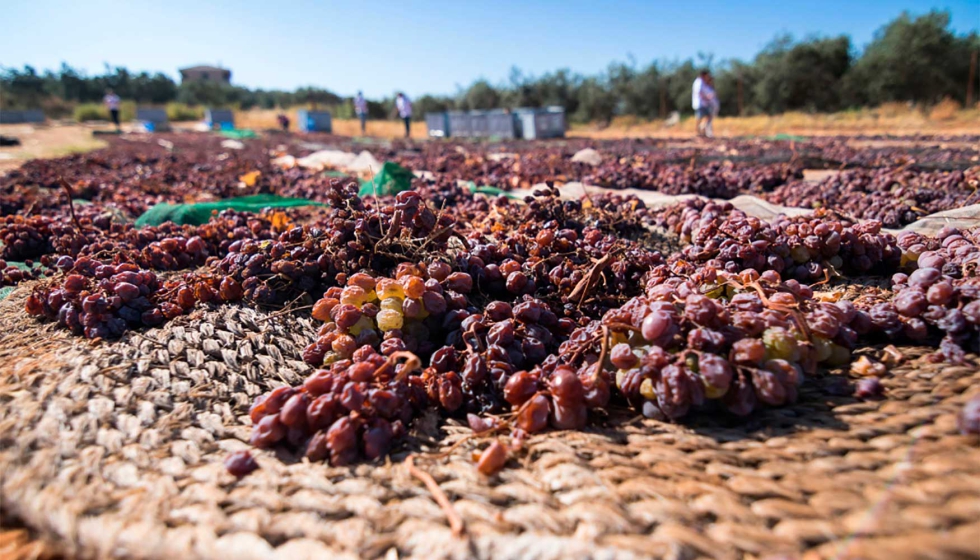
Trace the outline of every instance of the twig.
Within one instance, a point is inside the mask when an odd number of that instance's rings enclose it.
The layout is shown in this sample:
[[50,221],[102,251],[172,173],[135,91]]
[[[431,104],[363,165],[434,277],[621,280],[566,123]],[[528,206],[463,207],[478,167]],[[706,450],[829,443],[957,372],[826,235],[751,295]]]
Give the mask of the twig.
[[429,456],[421,456],[419,457],[428,460],[436,460],[443,459],[448,457],[463,444],[473,439],[502,431],[511,427],[510,423],[506,421],[501,421],[501,423],[485,430],[468,434],[452,445],[446,450],[437,454]]
[[82,227],[76,215],[72,198],[73,194],[70,184],[62,177],[59,176],[59,181],[66,192],[68,200],[69,208],[72,220],[78,230],[81,234]]
[[453,507],[451,502],[430,474],[417,468],[414,464],[414,455],[410,455],[405,459],[405,464],[410,474],[416,478],[423,482],[445,514],[452,530],[454,536],[459,537],[463,535],[465,528],[462,520],[458,515]]
[[383,365],[376,369],[372,377],[376,378],[381,371],[390,366],[393,368],[399,358],[405,358],[406,360],[401,372],[400,371],[396,379],[404,380],[410,372],[422,369],[421,364],[421,360],[413,353],[409,351],[398,351],[393,353],[388,357]]
[[[396,231],[400,231],[403,218],[403,212],[400,210],[395,210],[392,216],[392,220],[388,230],[375,244],[375,249],[396,235]],[[383,225],[383,221],[380,221],[381,225]]]
[[584,302],[589,291],[596,281],[596,278],[622,250],[618,249],[607,254],[593,264],[593,265],[582,279],[578,282],[569,296],[570,301],[578,300],[580,306]]
[[602,339],[601,350],[595,374],[594,373],[593,380],[597,380],[604,366],[604,362],[607,355],[610,335],[608,326],[604,325],[602,327]]

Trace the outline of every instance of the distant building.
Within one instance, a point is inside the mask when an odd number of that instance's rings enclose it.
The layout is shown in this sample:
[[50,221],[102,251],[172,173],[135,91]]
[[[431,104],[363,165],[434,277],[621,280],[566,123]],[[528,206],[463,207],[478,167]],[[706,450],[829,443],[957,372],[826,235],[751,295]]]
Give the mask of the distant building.
[[194,82],[206,82],[210,81],[228,84],[230,83],[231,71],[227,69],[218,67],[202,65],[179,69],[183,83]]

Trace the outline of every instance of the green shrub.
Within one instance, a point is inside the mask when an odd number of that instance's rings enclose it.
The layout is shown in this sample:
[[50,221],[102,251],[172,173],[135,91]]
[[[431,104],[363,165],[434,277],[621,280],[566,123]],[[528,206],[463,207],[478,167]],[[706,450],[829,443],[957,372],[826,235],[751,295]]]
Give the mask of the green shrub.
[[136,116],[136,109],[137,105],[135,101],[122,101],[120,104],[120,119],[122,122],[126,122],[135,120]]
[[73,113],[74,119],[79,122],[94,121],[105,121],[110,119],[108,111],[103,104],[97,103],[84,103],[76,106]]
[[[101,103],[83,103],[75,106],[73,113],[73,117],[77,122],[96,121],[109,121],[110,117],[108,109]],[[136,113],[136,103],[132,101],[122,101],[120,104],[120,120],[124,122],[134,120]]]
[[40,101],[41,108],[47,118],[56,119],[72,118],[75,105],[73,102],[66,101],[58,97],[48,97]]
[[171,122],[190,121],[197,121],[202,120],[204,116],[204,112],[203,108],[199,107],[190,106],[186,104],[177,102],[171,102],[166,105],[166,110],[168,118]]

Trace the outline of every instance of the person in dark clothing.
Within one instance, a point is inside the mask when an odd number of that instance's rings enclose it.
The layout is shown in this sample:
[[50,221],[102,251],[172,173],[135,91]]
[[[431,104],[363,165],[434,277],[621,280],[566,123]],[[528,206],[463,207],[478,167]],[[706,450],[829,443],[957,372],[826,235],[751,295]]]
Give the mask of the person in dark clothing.
[[360,122],[361,132],[362,136],[366,136],[366,124],[368,113],[368,107],[367,102],[360,90],[354,100],[354,106],[355,112]]
[[120,121],[119,112],[120,98],[114,93],[112,89],[107,89],[103,101],[109,111],[113,123],[118,131],[120,130]]
[[278,122],[280,126],[283,131],[288,131],[290,123],[290,119],[284,113],[280,113],[277,117]]
[[410,138],[410,132],[412,113],[412,103],[404,93],[399,92],[397,95],[395,105],[400,118],[404,121],[405,129],[405,138]]

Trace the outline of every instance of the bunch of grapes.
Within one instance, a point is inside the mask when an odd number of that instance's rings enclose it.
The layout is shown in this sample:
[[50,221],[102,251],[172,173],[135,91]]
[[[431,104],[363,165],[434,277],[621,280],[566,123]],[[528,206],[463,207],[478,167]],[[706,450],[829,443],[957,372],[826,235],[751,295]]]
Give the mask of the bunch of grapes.
[[127,263],[116,265],[102,264],[87,258],[81,258],[74,262],[62,264],[69,269],[61,286],[35,290],[26,300],[26,309],[29,314],[44,317],[88,338],[100,338],[119,337],[126,329],[144,326],[158,326],[167,319],[177,315],[179,311],[154,303],[154,295],[160,287],[159,279],[153,272],[139,269],[135,264]]
[[980,332],[980,277],[977,273],[980,262],[980,240],[977,230],[963,232],[946,226],[932,239],[916,234],[904,234],[899,242],[906,248],[903,254],[907,272],[895,273],[892,278],[893,295],[889,301],[870,300],[871,316],[888,335],[900,335],[911,341],[923,343],[939,332],[943,335],[936,358],[955,363],[963,363],[966,359],[964,350],[980,351],[978,340]]
[[603,164],[583,176],[582,181],[587,184],[609,188],[631,188],[656,191],[671,195],[694,194],[714,198],[728,199],[750,191],[768,191],[792,179],[802,178],[802,168],[792,164],[737,165],[731,162],[712,161],[701,165],[653,163],[649,158],[637,155],[630,158],[623,158]]
[[363,458],[370,460],[385,456],[393,442],[404,435],[408,423],[418,411],[426,406],[426,394],[418,382],[418,376],[409,376],[418,365],[418,359],[406,353],[407,358],[403,364],[377,353],[371,346],[366,345],[359,348],[348,357],[335,361],[326,368],[317,370],[299,387],[280,387],[256,399],[249,412],[253,427],[250,441],[255,446],[264,448],[282,446],[313,461],[329,460],[333,465],[346,465]]
[[40,267],[33,266],[33,261],[26,262],[28,269],[23,269],[13,265],[9,265],[5,260],[0,259],[0,287],[10,286],[14,286],[23,281],[39,278],[44,270]]
[[771,202],[795,207],[818,208],[832,208],[836,211],[860,220],[879,220],[885,227],[899,228],[916,221],[923,216],[945,210],[966,206],[980,201],[977,194],[980,183],[980,166],[964,171],[924,171],[902,167],[898,168],[847,170],[816,183],[789,182],[765,196]]
[[347,278],[345,288],[335,286],[326,290],[324,297],[313,305],[312,316],[325,324],[318,330],[318,338],[303,351],[304,359],[313,366],[330,364],[339,359],[347,359],[358,347],[369,346],[378,349],[387,356],[406,351],[426,356],[434,349],[432,334],[443,331],[443,318],[449,309],[460,310],[469,306],[463,293],[468,293],[472,287],[472,280],[463,273],[450,273],[450,266],[436,260],[427,270],[405,262],[396,269],[395,278],[376,278],[364,273],[356,273]]
[[692,277],[671,275],[652,278],[645,296],[637,297],[572,334],[559,356],[578,356],[579,376],[609,384],[631,404],[649,417],[679,419],[693,408],[715,402],[737,415],[749,414],[758,403],[776,406],[795,401],[804,373],[814,373],[818,364],[839,365],[846,363],[857,340],[857,330],[867,332],[868,317],[848,302],[826,303],[812,301],[812,291],[792,280],[783,281],[777,273],[748,271],[734,275],[705,268]]
[[663,210],[657,218],[660,226],[669,229],[691,243],[680,252],[672,256],[672,260],[698,264],[707,264],[735,273],[747,269],[759,271],[771,270],[800,281],[815,281],[825,278],[825,272],[847,272],[865,274],[873,270],[894,271],[901,262],[901,251],[892,235],[881,232],[881,222],[871,221],[851,224],[829,213],[818,213],[813,216],[790,217],[778,216],[769,222],[745,214],[725,202],[718,203],[701,199],[694,199]]
[[19,261],[35,258],[52,252],[51,235],[51,225],[55,220],[39,216],[30,216],[12,215],[0,217],[0,241],[2,241],[2,250],[0,256],[7,260]]

